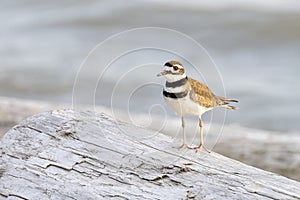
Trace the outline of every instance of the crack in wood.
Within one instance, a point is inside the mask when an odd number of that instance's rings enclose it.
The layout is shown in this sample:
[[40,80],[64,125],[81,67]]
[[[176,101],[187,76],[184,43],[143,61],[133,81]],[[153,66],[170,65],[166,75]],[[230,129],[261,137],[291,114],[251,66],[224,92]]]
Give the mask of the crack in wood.
[[2,193],[0,193],[0,197],[3,197],[8,198],[8,195],[6,195]]
[[124,199],[127,200],[131,199],[121,195],[104,195],[105,198],[113,199],[118,198]]
[[6,152],[6,155],[12,158],[20,160],[21,158],[22,160],[22,158],[15,156],[17,155],[7,154]]
[[188,200],[192,199],[196,199],[197,195],[192,192],[193,191],[187,190],[186,193],[186,198],[184,199]]
[[[272,196],[269,194],[264,193],[256,190],[255,191],[251,190],[250,190],[246,187],[245,186],[245,190],[250,193],[257,194],[261,196],[262,196],[275,200],[280,200],[280,198],[275,198],[277,197]],[[283,194],[290,197],[290,198],[294,198],[298,199],[299,198],[300,200],[300,197],[298,196],[296,196],[292,194],[286,193],[284,191],[284,193],[279,190],[273,190],[272,188],[268,188],[271,189],[274,193],[275,195],[275,193],[279,194],[277,193]]]
[[133,185],[133,184],[123,180],[119,179],[121,177],[117,177],[113,175],[106,175],[113,180],[114,180],[120,183],[128,185]]
[[277,200],[282,200],[279,198],[275,198],[272,196],[262,193],[255,191],[250,191],[246,189],[246,191],[250,193],[259,195],[260,196],[267,197],[268,199]]
[[6,169],[1,167],[0,170],[0,178],[3,176],[6,170]]
[[68,168],[58,164],[54,163],[50,163],[46,165],[45,169],[47,169],[51,167],[54,167],[65,170],[65,171],[69,171],[73,170],[73,167]]
[[155,177],[152,179],[147,179],[150,181],[154,181],[154,182],[165,179],[165,178],[169,178],[170,177],[166,174],[162,174],[162,175]]
[[28,126],[21,126],[21,127],[30,129],[37,132],[41,134],[43,134],[47,135],[51,138],[58,141],[61,139],[57,137],[46,132],[43,132],[43,131],[36,128],[31,125],[26,125]]
[[16,179],[22,179],[29,182],[34,184],[37,185],[37,183],[33,182],[30,178],[22,177],[17,176],[12,174],[7,174],[7,176],[10,176]]
[[28,126],[23,126],[23,128],[28,128],[39,133],[44,133],[42,131],[38,129],[31,126],[32,125],[26,125]]
[[29,199],[16,194],[8,194],[8,199],[10,197],[14,197],[25,200],[29,200]]

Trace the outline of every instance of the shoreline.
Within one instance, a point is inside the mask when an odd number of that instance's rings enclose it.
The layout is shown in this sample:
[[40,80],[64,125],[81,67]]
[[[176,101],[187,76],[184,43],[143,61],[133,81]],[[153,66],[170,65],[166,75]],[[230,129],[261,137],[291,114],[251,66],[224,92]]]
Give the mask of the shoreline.
[[[228,157],[238,160],[242,162],[259,168],[277,173],[292,179],[300,181],[300,135],[296,134],[288,134],[247,128],[236,125],[225,125],[222,129],[222,135],[214,134],[213,130],[211,130],[205,139],[209,145],[216,143],[213,149],[216,152]],[[6,132],[26,118],[33,115],[50,110],[71,108],[71,104],[66,104],[52,103],[32,100],[4,97],[0,97],[0,140]],[[181,140],[182,135],[181,134],[180,124],[177,118],[171,118],[166,121],[161,132],[174,138],[177,140]],[[151,129],[156,130],[160,129],[162,119],[156,116],[150,125]],[[130,117],[138,123],[147,117],[145,114],[134,114]],[[111,115],[111,109],[104,107],[98,106],[94,109],[98,112],[102,112]],[[189,139],[191,143],[195,136],[197,140],[197,135],[190,135]],[[82,106],[83,109],[92,109],[92,106]],[[191,126],[188,130],[195,132],[195,128]],[[121,116],[125,117],[125,114],[120,113]],[[194,140],[194,144],[198,143]],[[219,125],[214,125],[215,127]]]

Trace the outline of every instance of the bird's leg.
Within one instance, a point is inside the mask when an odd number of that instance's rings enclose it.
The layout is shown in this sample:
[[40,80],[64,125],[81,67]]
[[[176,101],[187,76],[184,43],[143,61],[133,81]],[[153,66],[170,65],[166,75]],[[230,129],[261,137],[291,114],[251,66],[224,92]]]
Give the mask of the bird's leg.
[[184,148],[188,148],[188,146],[186,142],[186,136],[185,123],[184,118],[182,115],[181,119],[183,131],[183,144],[178,148],[181,150],[186,149]]
[[201,116],[199,118],[200,135],[200,143],[198,147],[196,147],[196,152],[200,151],[202,147],[204,149],[209,153],[211,152],[206,148],[204,144],[203,133],[203,124]]

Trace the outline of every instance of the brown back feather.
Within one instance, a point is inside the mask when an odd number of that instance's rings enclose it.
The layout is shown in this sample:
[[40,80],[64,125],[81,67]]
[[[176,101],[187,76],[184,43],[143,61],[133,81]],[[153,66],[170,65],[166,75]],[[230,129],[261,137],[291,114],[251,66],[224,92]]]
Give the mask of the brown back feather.
[[192,92],[191,90],[190,96],[193,101],[199,104],[204,107],[206,107],[208,108],[217,106],[217,102],[216,101],[215,96],[209,88],[205,85],[191,78],[188,78],[188,81],[191,86],[191,87],[193,90]]

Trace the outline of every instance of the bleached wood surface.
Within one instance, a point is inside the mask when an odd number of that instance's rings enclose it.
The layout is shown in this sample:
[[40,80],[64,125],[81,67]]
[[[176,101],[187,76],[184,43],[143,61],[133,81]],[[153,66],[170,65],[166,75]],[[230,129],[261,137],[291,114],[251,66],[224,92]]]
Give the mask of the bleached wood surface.
[[192,150],[182,151],[176,150],[182,141],[175,141],[169,137],[157,132],[138,128],[126,123],[118,122],[104,114],[89,112],[75,112],[71,110],[58,110],[37,115],[29,118],[13,128],[2,138],[0,146],[1,155],[0,172],[0,199],[107,199],[111,198],[118,199],[300,199],[300,183],[275,174],[252,167],[212,152],[209,154],[205,152],[196,153]]
[[[300,181],[300,133],[274,132],[247,128],[236,125],[228,124],[222,128],[222,133],[220,138],[218,134],[218,124],[214,124],[210,126],[216,129],[203,130],[208,137],[205,138],[206,144],[211,148],[210,144],[217,142],[213,149],[214,151],[231,158],[261,169],[278,173],[291,179]],[[50,110],[63,109],[73,107],[69,104],[53,103],[30,100],[2,97],[0,95],[0,140],[6,132],[26,118],[33,115]],[[163,120],[164,126],[161,132],[167,135],[181,139],[182,137],[180,118],[167,116],[167,120],[162,116],[151,116],[152,124],[146,126],[153,130],[160,130],[162,127],[161,123]],[[194,136],[198,134],[198,122],[196,118],[194,127],[193,122],[186,118],[187,130],[187,138],[190,145]],[[130,120],[126,119],[126,113],[124,118],[119,114],[115,117],[131,123],[140,124],[139,121],[147,119],[149,116],[145,114],[130,113],[132,118]],[[94,110],[98,112],[104,112],[110,115],[114,115],[111,108],[99,106],[93,109],[93,106],[86,105],[82,105],[81,110]],[[197,140],[193,142],[197,145]],[[121,113],[119,110],[117,113]]]

